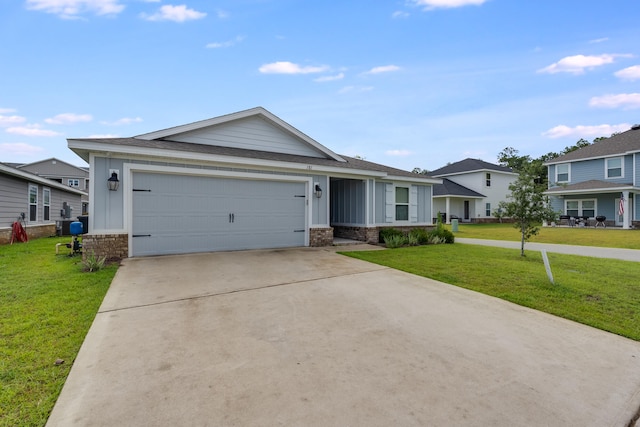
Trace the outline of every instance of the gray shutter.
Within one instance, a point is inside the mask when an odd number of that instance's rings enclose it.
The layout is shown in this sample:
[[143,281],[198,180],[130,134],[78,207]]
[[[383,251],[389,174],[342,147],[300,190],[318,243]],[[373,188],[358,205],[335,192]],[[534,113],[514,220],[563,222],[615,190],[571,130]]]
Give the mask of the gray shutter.
[[415,185],[411,185],[410,189],[409,200],[409,219],[412,224],[418,222],[418,187]]
[[385,223],[393,223],[395,216],[395,203],[394,186],[390,183],[386,183],[385,186],[386,197],[385,198]]

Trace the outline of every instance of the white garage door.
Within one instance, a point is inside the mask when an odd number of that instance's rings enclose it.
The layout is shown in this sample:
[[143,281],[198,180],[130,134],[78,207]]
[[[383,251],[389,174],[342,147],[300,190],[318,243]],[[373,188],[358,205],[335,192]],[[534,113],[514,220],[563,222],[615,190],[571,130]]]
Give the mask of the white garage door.
[[132,256],[139,256],[232,250],[305,246],[306,216],[305,182],[252,180],[139,172],[133,174],[132,215]]

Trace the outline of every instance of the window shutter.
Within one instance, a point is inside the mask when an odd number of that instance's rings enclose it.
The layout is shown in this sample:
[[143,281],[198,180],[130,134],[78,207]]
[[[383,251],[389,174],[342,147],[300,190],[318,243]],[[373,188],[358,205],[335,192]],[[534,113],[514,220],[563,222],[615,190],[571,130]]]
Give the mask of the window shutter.
[[390,183],[386,183],[385,186],[385,223],[393,223],[395,216],[395,201],[394,186]]
[[418,188],[415,184],[410,187],[409,204],[409,218],[410,222],[414,223],[418,222]]

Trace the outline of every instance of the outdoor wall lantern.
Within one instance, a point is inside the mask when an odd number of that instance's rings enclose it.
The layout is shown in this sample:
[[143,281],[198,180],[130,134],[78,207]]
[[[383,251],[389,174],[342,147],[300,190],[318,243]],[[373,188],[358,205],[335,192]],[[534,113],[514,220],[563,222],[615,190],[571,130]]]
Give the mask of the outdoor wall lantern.
[[108,189],[111,191],[116,191],[118,190],[120,181],[119,180],[117,171],[112,171],[111,174],[110,179],[109,177],[107,181],[108,185]]
[[317,184],[315,184],[315,194],[316,198],[321,198],[322,196],[322,191],[321,187]]

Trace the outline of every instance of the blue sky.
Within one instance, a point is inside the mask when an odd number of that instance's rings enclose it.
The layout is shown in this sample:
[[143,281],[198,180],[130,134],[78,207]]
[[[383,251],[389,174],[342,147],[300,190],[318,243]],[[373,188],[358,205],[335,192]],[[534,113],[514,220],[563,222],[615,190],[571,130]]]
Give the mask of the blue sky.
[[588,139],[625,130],[640,120],[640,2],[636,0],[536,0],[403,0],[397,1],[207,0],[16,0],[3,2],[0,18],[0,162],[29,162],[55,157],[80,166],[85,163],[67,148],[66,138],[131,136],[261,106],[336,152],[404,169],[434,169],[470,156],[495,163],[498,153],[508,145],[534,157]]

